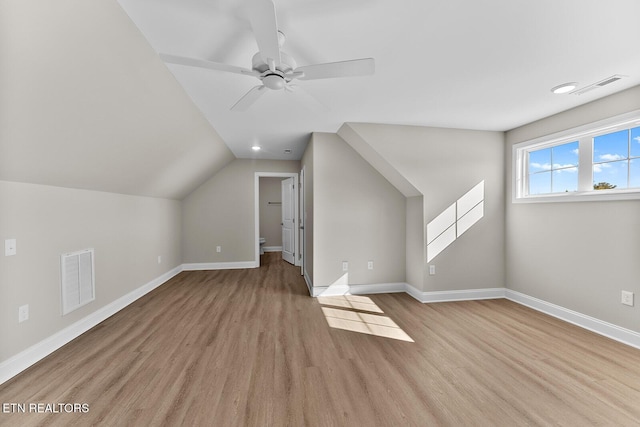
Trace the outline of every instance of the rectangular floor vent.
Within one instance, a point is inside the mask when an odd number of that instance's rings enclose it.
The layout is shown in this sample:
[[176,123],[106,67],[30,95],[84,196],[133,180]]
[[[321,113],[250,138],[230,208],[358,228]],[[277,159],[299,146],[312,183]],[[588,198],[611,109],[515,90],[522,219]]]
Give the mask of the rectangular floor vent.
[[94,249],[88,249],[80,251],[61,255],[61,281],[62,303],[62,314],[65,315],[90,302],[95,299],[94,258]]

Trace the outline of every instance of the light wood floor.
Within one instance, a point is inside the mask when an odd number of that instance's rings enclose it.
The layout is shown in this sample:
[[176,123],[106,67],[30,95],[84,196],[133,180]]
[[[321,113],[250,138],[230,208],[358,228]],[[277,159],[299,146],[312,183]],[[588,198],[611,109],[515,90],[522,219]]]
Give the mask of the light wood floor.
[[591,333],[506,300],[421,304],[404,294],[370,296],[372,301],[416,342],[407,342],[328,327],[320,301],[310,298],[298,269],[277,259],[280,254],[267,254],[261,269],[196,272],[184,272],[0,387],[0,403],[89,403],[88,414],[0,414],[0,425],[101,425],[304,426],[490,425],[495,426],[542,425],[640,425],[640,351]]

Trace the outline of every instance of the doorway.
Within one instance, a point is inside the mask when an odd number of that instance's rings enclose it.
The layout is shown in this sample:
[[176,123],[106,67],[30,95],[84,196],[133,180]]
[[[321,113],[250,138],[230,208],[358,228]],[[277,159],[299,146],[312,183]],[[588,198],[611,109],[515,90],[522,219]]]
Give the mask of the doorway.
[[[263,249],[270,251],[282,251],[284,260],[299,267],[301,260],[298,229],[299,223],[298,173],[268,172],[255,172],[255,232],[254,237],[256,266],[260,266],[260,255],[261,251],[260,238],[264,237]],[[280,228],[280,239],[275,236],[279,233],[273,227],[261,230],[261,216],[270,218],[269,221],[273,222],[274,218],[280,218],[275,225]],[[271,188],[266,196],[261,197],[261,180],[264,187],[268,186]],[[275,197],[276,191],[280,191],[280,197]]]

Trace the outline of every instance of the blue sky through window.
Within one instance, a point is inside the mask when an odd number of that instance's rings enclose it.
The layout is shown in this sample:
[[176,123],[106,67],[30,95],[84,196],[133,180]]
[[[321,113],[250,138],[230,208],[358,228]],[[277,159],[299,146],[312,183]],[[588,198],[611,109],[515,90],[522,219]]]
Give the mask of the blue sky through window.
[[629,176],[629,188],[640,188],[640,159],[630,159]]
[[513,155],[514,202],[527,199],[532,202],[640,199],[640,111],[626,114],[514,145]]
[[578,140],[573,142],[552,147],[529,152],[529,160],[528,164],[529,176],[529,195],[564,192],[573,192],[578,190],[578,164],[579,154],[578,150],[579,146]]
[[595,163],[619,160],[628,158],[629,150],[628,144],[629,132],[628,130],[621,131],[599,136],[594,138],[594,163]]
[[593,180],[594,184],[605,182],[614,185],[619,189],[640,187],[640,159],[633,160],[634,157],[640,157],[640,126],[632,129],[627,129],[595,137],[593,141],[594,158],[593,171]]
[[631,129],[631,157],[640,157],[640,127],[636,127],[636,128]]

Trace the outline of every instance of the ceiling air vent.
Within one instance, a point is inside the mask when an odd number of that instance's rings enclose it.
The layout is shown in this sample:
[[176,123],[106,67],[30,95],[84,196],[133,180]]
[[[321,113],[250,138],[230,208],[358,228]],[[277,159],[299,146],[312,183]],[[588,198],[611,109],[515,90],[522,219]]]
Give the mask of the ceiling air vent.
[[597,86],[601,87],[609,84],[621,79],[622,77],[623,76],[615,75],[613,76],[608,78],[595,84]]
[[625,77],[621,75],[614,75],[593,84],[575,90],[569,93],[575,95],[581,95],[591,91],[597,89],[615,82]]

